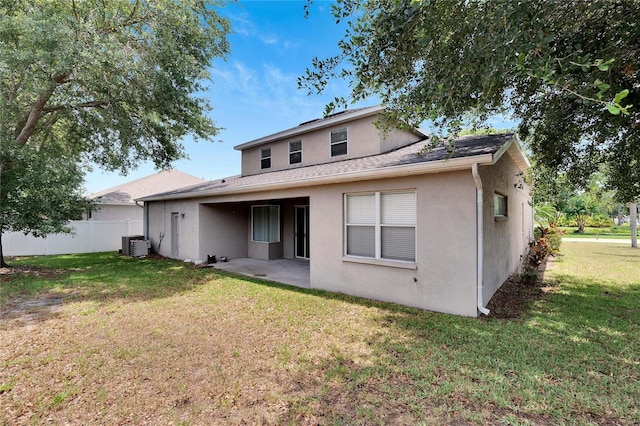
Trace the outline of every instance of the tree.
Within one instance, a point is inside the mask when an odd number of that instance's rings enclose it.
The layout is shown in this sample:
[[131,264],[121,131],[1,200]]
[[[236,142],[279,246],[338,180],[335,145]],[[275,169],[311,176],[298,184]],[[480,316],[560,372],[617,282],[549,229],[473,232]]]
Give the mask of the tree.
[[587,195],[583,194],[573,196],[569,199],[565,210],[568,216],[576,220],[576,223],[578,228],[576,232],[582,234],[584,230],[588,216],[593,215],[594,207],[593,199]]
[[576,188],[566,179],[566,174],[558,172],[547,167],[543,164],[540,164],[534,159],[529,175],[531,186],[531,194],[534,207],[539,206],[548,205],[552,207],[555,213],[551,221],[555,224],[567,205],[569,198],[576,192]]
[[2,229],[21,228],[44,236],[55,228],[28,223],[28,217],[20,219],[4,217],[10,211],[35,213],[45,204],[23,205],[17,210],[5,207],[21,196],[12,197],[11,188],[47,189],[33,185],[45,184],[43,180],[32,174],[42,170],[45,157],[59,167],[70,167],[65,178],[51,180],[59,183],[59,193],[76,196],[67,185],[74,184],[78,190],[82,182],[76,179],[81,167],[91,162],[107,170],[119,170],[125,173],[141,161],[152,160],[158,168],[167,168],[172,161],[186,156],[180,139],[188,135],[196,139],[209,139],[219,131],[207,114],[210,109],[208,101],[196,95],[205,89],[203,82],[208,76],[207,70],[213,58],[228,54],[229,23],[217,13],[214,2],[198,0],[157,0],[150,2],[139,0],[0,0],[0,143],[4,157],[0,165],[0,182],[23,180],[20,185],[9,185],[2,192]]
[[75,162],[57,152],[48,155],[46,146],[39,151],[28,147],[21,147],[15,144],[3,144],[0,148],[0,163],[3,169],[2,178],[0,182],[0,242],[0,267],[7,267],[2,252],[2,234],[7,231],[20,231],[38,236],[45,236],[51,233],[74,232],[66,225],[70,219],[80,219],[82,215],[93,207],[93,203],[84,197],[81,190],[84,176],[82,168]]
[[[389,119],[415,126],[428,119],[446,134],[455,134],[467,121],[480,126],[495,114],[509,113],[520,121],[519,131],[539,161],[556,172],[564,172],[573,183],[584,184],[603,161],[620,175],[632,168],[636,177],[640,155],[640,28],[640,3],[636,0],[597,0],[583,1],[549,0],[527,1],[495,0],[342,0],[332,9],[336,20],[349,19],[349,26],[344,38],[339,42],[340,53],[334,57],[314,60],[298,84],[312,92],[321,92],[332,78],[347,78],[352,90],[348,97],[334,100],[329,108],[377,94],[387,108]],[[638,179],[610,179],[609,183],[623,199],[638,195]]]
[[578,227],[577,233],[584,233],[584,229],[590,219],[593,223],[593,226],[609,226],[613,224],[612,216],[616,208],[612,192],[606,188],[603,182],[605,178],[604,172],[598,172],[593,175],[585,189],[578,189],[569,185],[564,175],[559,175],[556,182],[560,190],[561,197],[556,197],[555,200],[562,200],[557,205],[559,210],[567,217],[575,220]]

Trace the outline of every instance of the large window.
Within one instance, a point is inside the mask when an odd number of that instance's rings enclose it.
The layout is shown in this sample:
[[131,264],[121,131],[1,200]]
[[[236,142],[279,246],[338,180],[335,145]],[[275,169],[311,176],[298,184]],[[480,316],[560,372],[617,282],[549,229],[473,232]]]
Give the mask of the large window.
[[261,169],[267,169],[271,167],[271,149],[270,147],[268,148],[262,148],[261,151]]
[[289,164],[296,164],[302,162],[302,140],[295,141],[289,142]]
[[347,148],[347,128],[344,128],[331,132],[331,157],[343,155],[346,155],[348,151]]
[[368,258],[415,262],[416,256],[416,193],[413,189],[405,191],[380,192],[345,195],[345,234],[346,242],[345,247],[346,255]]
[[280,242],[280,227],[279,206],[275,205],[264,205],[262,206],[252,206],[252,240],[256,242]]

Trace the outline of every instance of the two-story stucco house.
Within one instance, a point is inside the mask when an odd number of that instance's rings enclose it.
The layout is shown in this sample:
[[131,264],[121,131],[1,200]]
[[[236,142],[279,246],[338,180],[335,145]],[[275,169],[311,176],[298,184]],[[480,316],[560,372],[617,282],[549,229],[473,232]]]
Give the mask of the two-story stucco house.
[[453,152],[440,147],[419,155],[428,140],[422,131],[380,130],[374,125],[381,107],[370,107],[342,112],[236,146],[242,155],[242,174],[145,198],[146,233],[154,249],[163,255],[184,259],[206,259],[208,254],[224,254],[230,258],[300,259],[309,262],[310,287],[471,317],[486,312],[485,305],[510,274],[517,270],[532,234],[532,212],[528,188],[521,178],[529,163],[513,134],[460,137]]

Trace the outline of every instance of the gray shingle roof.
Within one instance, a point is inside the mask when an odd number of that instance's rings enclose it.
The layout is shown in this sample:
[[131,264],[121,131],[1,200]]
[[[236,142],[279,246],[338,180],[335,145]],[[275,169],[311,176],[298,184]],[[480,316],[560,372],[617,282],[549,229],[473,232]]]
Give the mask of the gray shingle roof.
[[188,187],[153,195],[153,199],[164,199],[207,196],[214,195],[218,192],[226,192],[230,190],[240,190],[252,187],[291,183],[298,181],[305,181],[347,173],[381,170],[391,167],[433,162],[442,160],[494,154],[513,138],[514,134],[499,134],[495,135],[471,136],[460,137],[455,140],[455,146],[450,149],[440,146],[432,149],[421,155],[421,150],[429,145],[429,141],[422,141],[382,154],[340,161],[263,173],[247,176],[237,175]]
[[177,170],[173,169],[164,171],[97,192],[89,195],[88,198],[99,203],[110,204],[134,203],[134,200],[160,192],[167,190],[171,191],[190,186],[208,181]]
[[[380,105],[346,110],[334,113],[322,118],[318,118],[303,122],[297,126],[287,129],[243,143],[234,147],[237,150],[242,150],[287,138],[292,138],[322,128],[340,125],[347,122],[360,118],[378,115],[383,109]],[[420,129],[414,129],[413,132],[422,137],[427,136]]]

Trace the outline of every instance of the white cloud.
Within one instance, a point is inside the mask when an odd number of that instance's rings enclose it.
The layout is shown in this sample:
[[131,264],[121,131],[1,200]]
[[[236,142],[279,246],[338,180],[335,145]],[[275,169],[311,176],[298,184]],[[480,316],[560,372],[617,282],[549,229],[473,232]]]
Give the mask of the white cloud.
[[265,34],[261,34],[260,36],[259,34],[259,38],[264,44],[271,45],[278,44],[278,38],[274,35]]
[[231,29],[233,33],[243,36],[247,37],[251,36],[257,32],[256,25],[246,12],[243,11],[239,13],[229,13],[227,16],[231,24]]

